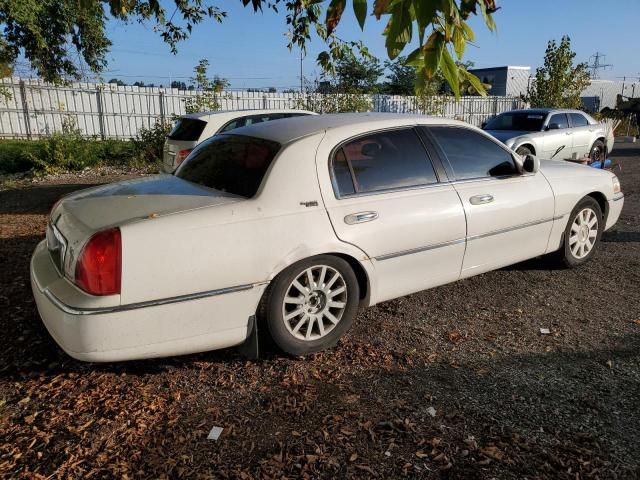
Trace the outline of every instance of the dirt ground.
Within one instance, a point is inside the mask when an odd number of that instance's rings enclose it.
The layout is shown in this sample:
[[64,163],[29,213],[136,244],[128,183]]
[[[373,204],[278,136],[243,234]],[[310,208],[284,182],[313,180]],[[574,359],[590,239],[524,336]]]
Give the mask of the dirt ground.
[[[373,478],[528,479],[640,478],[640,146],[619,144],[615,153],[626,198],[621,219],[614,229],[606,233],[593,262],[577,270],[561,270],[545,259],[538,259],[393,301],[360,312],[350,333],[333,350],[305,358],[291,358],[272,352],[256,362],[245,359],[233,349],[169,359],[100,365],[79,363],[60,351],[41,324],[30,292],[28,266],[32,250],[43,237],[49,209],[60,195],[91,184],[117,180],[115,175],[60,176],[35,183],[19,180],[0,193],[0,473],[5,478]],[[213,425],[225,428],[218,441],[206,440]],[[550,328],[551,335],[540,335],[540,328]]]

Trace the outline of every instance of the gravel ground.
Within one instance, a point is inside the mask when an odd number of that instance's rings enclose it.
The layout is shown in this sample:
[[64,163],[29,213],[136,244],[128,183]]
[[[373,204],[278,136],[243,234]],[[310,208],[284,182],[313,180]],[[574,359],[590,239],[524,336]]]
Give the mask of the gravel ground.
[[[256,361],[245,360],[234,349],[169,359],[101,365],[85,364],[70,359],[56,346],[40,323],[29,288],[28,257],[44,234],[48,210],[60,195],[86,186],[131,177],[114,172],[59,176],[37,181],[11,179],[0,194],[0,475],[7,478],[113,478],[426,478],[529,479],[640,478],[640,286],[640,147],[620,144],[615,153],[626,198],[620,222],[604,236],[595,260],[577,270],[560,270],[545,259],[538,259],[393,301],[360,312],[350,333],[331,351],[304,358],[289,358],[273,352]],[[225,428],[218,442],[205,439],[212,426]],[[540,328],[550,328],[551,335],[540,335]]]

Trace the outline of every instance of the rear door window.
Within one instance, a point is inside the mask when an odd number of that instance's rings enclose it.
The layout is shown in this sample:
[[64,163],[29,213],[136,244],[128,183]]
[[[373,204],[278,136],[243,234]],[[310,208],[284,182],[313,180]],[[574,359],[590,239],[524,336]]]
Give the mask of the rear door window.
[[509,152],[484,135],[466,128],[436,126],[426,128],[435,138],[447,159],[457,180],[514,175],[518,173],[515,163]]
[[332,165],[332,173],[335,188],[340,196],[350,195],[356,193],[367,193],[434,183],[438,181],[433,167],[425,149],[416,132],[412,129],[402,129],[378,132],[357,138],[342,145],[334,154]]
[[248,198],[253,197],[257,192],[269,166],[280,149],[280,145],[276,142],[244,136],[234,135],[222,135],[213,137],[199,145],[189,156],[176,172],[176,176],[185,180],[224,192]]
[[198,141],[207,123],[202,120],[191,118],[183,118],[178,119],[175,125],[167,137],[172,140],[183,141]]

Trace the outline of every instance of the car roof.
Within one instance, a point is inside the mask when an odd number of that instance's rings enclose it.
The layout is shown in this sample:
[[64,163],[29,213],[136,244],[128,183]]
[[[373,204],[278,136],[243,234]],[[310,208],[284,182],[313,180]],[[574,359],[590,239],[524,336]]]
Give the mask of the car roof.
[[314,112],[297,109],[243,109],[239,110],[225,110],[201,112],[181,115],[180,118],[190,118],[203,120],[207,121],[215,119],[216,120],[225,121],[248,116],[278,113],[296,113],[304,115],[318,115]]
[[563,113],[577,113],[586,114],[583,111],[575,109],[546,108],[531,108],[529,109],[519,109],[508,111],[502,113],[508,113],[519,112],[535,114]]
[[234,135],[243,135],[275,141],[283,145],[304,137],[330,130],[341,130],[346,132],[364,124],[373,128],[381,127],[414,125],[419,124],[432,124],[461,125],[473,128],[470,124],[459,121],[445,118],[422,115],[385,113],[369,112],[371,113],[348,113],[328,114],[282,119],[275,122],[265,122],[235,129],[225,134]]

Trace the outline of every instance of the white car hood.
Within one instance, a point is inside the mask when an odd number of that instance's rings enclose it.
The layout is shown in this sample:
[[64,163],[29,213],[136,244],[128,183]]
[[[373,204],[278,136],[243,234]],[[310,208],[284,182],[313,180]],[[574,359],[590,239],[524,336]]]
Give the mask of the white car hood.
[[526,135],[530,135],[532,133],[538,133],[536,132],[523,131],[501,130],[484,130],[489,134],[503,143],[510,139]]

